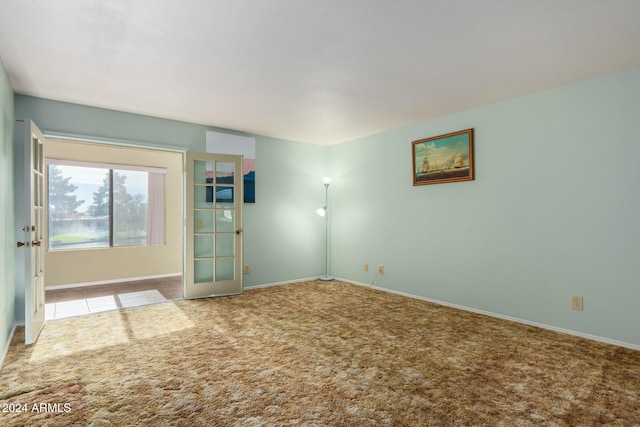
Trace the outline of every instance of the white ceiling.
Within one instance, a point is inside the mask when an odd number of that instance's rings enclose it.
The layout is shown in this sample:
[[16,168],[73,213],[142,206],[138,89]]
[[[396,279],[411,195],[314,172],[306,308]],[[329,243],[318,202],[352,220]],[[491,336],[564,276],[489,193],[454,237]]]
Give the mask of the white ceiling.
[[174,119],[317,144],[338,143],[512,97],[640,65],[640,0],[63,0],[0,0],[0,55],[16,93]]

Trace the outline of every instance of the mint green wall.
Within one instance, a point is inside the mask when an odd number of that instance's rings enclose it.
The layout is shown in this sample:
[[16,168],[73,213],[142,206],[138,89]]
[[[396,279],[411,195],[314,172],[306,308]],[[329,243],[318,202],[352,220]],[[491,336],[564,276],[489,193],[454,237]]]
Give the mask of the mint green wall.
[[15,280],[14,261],[15,243],[13,208],[13,150],[14,94],[8,80],[4,66],[0,59],[0,214],[0,326],[0,358],[1,358],[14,324],[13,320],[15,315],[15,289],[14,284]]
[[[326,147],[255,135],[249,135],[256,138],[256,204],[244,204],[244,264],[251,265],[251,273],[244,278],[245,286],[250,286],[291,280],[322,274],[324,270],[324,228],[314,211],[324,198],[324,189],[320,183],[321,177],[326,174]],[[15,117],[33,119],[43,132],[117,141],[133,142],[142,145],[187,149],[194,151],[205,151],[205,130],[225,130],[194,124],[25,96],[15,95]]]
[[[640,166],[640,138],[637,124],[640,117],[640,69],[638,68],[541,92],[330,147],[329,168],[335,180],[330,190],[333,209],[331,235],[332,275],[369,284],[375,279],[375,266],[385,264],[385,274],[375,280],[377,286],[640,346],[640,233]],[[476,181],[412,187],[411,141],[474,127],[475,131]],[[570,310],[570,295],[584,295],[584,312]],[[372,268],[364,273],[363,262],[368,262]]]

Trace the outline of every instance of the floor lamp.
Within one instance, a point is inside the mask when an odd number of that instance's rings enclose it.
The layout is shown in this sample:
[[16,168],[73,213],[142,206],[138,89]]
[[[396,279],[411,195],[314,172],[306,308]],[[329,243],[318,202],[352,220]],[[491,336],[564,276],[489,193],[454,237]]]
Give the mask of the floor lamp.
[[328,275],[329,244],[328,241],[328,188],[331,182],[331,177],[324,177],[322,181],[324,185],[325,189],[325,205],[322,207],[316,210],[319,216],[324,217],[325,221],[325,247],[326,251],[325,256],[325,275],[318,278],[322,281],[330,281],[334,279]]

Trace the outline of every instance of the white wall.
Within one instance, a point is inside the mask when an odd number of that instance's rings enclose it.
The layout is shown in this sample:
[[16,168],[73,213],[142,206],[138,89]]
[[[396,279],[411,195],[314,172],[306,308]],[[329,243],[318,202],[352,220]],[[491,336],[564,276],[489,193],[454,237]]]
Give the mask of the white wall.
[[[332,275],[370,284],[375,276],[374,268],[365,274],[361,264],[385,264],[385,274],[375,280],[377,286],[628,343],[640,346],[640,311],[636,308],[640,297],[640,197],[637,189],[640,184],[640,148],[637,125],[640,114],[640,69],[634,69],[549,90],[330,147],[329,154],[330,170],[336,181],[332,185]],[[476,181],[412,187],[411,141],[474,127],[475,131]],[[584,295],[584,312],[570,310],[570,295]]]

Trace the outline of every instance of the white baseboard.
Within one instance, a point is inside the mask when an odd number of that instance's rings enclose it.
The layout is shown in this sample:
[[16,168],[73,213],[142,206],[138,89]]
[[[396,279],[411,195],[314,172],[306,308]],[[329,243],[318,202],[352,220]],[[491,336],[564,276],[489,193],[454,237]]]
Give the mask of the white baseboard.
[[4,350],[0,359],[0,371],[2,370],[4,362],[10,348],[11,343],[13,339],[16,329],[18,325],[14,325],[8,337]]
[[442,301],[385,288],[341,278],[335,279],[352,284],[366,287],[390,293],[426,301],[436,304],[479,314],[510,321],[540,328],[592,340],[635,350],[640,350],[640,345],[625,342],[580,332],[557,327],[514,317],[491,312]]
[[248,286],[244,286],[244,290],[248,290],[261,288],[275,286],[283,285],[287,284],[313,280],[317,279],[320,276],[313,276],[315,277],[302,278],[285,281],[280,282],[276,282],[264,284],[254,285]]
[[51,290],[68,289],[82,287],[95,286],[109,284],[113,284],[134,281],[154,279],[161,278],[173,277],[182,275],[182,273],[169,273],[167,274],[155,275],[149,276],[135,277],[102,281],[88,282],[61,285],[45,286],[45,290]]

